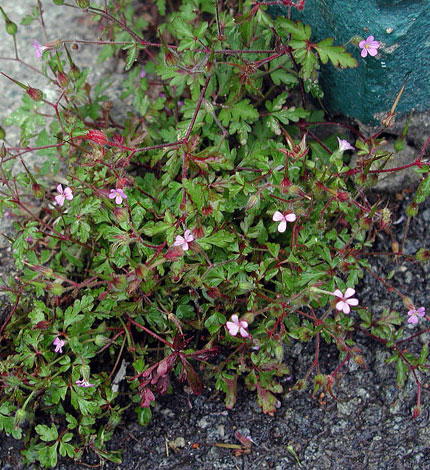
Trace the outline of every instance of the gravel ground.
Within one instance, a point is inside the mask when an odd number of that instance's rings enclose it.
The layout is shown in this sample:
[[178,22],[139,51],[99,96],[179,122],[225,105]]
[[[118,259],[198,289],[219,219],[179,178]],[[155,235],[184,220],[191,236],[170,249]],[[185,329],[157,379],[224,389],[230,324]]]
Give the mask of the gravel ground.
[[[430,469],[430,406],[429,387],[424,387],[422,394],[423,414],[413,421],[410,413],[416,399],[416,387],[411,379],[401,391],[396,386],[394,365],[383,363],[390,353],[385,348],[363,336],[358,337],[367,366],[366,370],[352,364],[334,388],[336,399],[320,396],[314,399],[309,392],[286,392],[281,398],[282,404],[275,417],[263,415],[256,403],[255,395],[240,391],[235,409],[227,412],[221,399],[209,388],[202,397],[188,396],[179,385],[174,396],[160,397],[154,410],[152,422],[145,428],[139,427],[131,413],[120,427],[110,445],[112,449],[123,449],[122,465],[106,464],[104,469],[143,470],[152,467],[165,470],[239,470],[258,468],[280,470],[292,469],[335,470],[399,470]],[[430,264],[423,265],[380,255],[371,257],[372,268],[382,277],[395,270],[390,282],[413,299],[417,306],[430,306]],[[79,22],[79,11],[55,7],[51,2],[44,1],[48,30],[65,37],[92,37],[85,25]],[[387,306],[404,312],[405,308],[394,294],[389,294],[371,275],[366,275],[356,291],[362,303],[375,313]],[[412,255],[421,247],[430,248],[427,226],[430,222],[430,199],[422,205],[419,216],[412,220],[404,251]],[[313,344],[292,343],[285,350],[285,360],[292,370],[293,381],[303,377],[313,359]],[[4,436],[0,443],[0,465],[2,470],[27,470],[19,456],[20,443]],[[0,121],[16,106],[21,92],[1,78],[3,91],[0,112]],[[17,62],[0,61],[1,70],[35,86],[43,87],[36,75],[23,69]],[[25,59],[36,65],[31,43],[34,38],[41,38],[34,22],[20,37],[20,50],[25,51]],[[2,0],[2,7],[15,19],[21,18],[24,11],[29,12],[34,2],[27,0]],[[231,448],[218,446],[239,443],[234,435],[237,430],[254,441],[250,454],[235,456]],[[337,352],[333,346],[322,345],[323,372],[331,372],[337,367]],[[57,470],[86,469],[99,463],[94,455],[84,455],[85,466],[68,462],[58,464]],[[0,251],[0,273],[7,276],[12,270],[10,252],[5,244]],[[403,216],[409,193],[404,190],[405,200],[399,201],[393,196],[389,206],[393,208],[393,221]],[[0,57],[9,56],[10,41],[0,27]],[[78,66],[89,65],[94,59],[93,50],[82,47]],[[374,251],[389,251],[392,239],[384,234],[378,238]],[[400,242],[404,222],[400,221],[394,228],[394,238]],[[428,334],[415,339],[412,351],[430,338]],[[99,73],[117,70],[115,64],[109,63]],[[5,231],[11,222],[3,218],[0,231]],[[11,144],[18,137],[10,133],[7,137]],[[121,74],[115,73],[116,84],[121,82]],[[112,94],[120,87],[112,86]]]

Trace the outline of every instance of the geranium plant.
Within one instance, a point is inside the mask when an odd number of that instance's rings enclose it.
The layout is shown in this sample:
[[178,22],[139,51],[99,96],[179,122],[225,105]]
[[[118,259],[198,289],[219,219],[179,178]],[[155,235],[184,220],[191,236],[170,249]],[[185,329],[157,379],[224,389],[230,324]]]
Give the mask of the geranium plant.
[[[96,3],[79,0],[75,5],[98,24],[97,39],[91,42],[102,60],[112,56],[125,59],[124,90],[121,99],[132,103],[123,122],[118,122],[107,94],[109,83],[104,79],[90,87],[91,70],[77,67],[73,57],[81,42],[60,39],[42,46],[37,37],[33,44],[40,66],[57,98],[51,102],[42,92],[3,74],[3,79],[24,90],[22,103],[3,123],[21,126],[20,144],[2,144],[0,206],[3,212],[12,211],[17,215],[16,232],[10,240],[18,274],[1,287],[11,304],[1,327],[0,429],[18,439],[26,437],[25,461],[55,467],[59,455],[80,460],[86,451],[95,452],[100,458],[120,462],[120,452],[105,449],[126,408],[133,407],[142,426],[151,419],[151,407],[158,395],[173,392],[171,377],[187,384],[193,393],[201,393],[205,381],[214,381],[230,409],[236,403],[238,384],[254,391],[264,412],[274,414],[290,373],[283,353],[294,340],[315,343],[315,359],[305,377],[297,377],[295,388],[302,389],[313,378],[315,392],[322,387],[331,392],[336,373],[351,361],[365,365],[353,332],[361,331],[391,349],[401,386],[410,372],[418,387],[416,416],[420,406],[421,374],[428,370],[426,345],[417,356],[405,352],[404,325],[419,322],[423,332],[428,320],[423,307],[415,309],[412,301],[398,291],[410,313],[390,311],[382,316],[371,312],[355,287],[369,263],[360,253],[371,248],[375,233],[390,226],[390,215],[384,207],[370,204],[363,189],[385,171],[384,163],[388,157],[380,133],[366,136],[353,126],[331,122],[313,100],[323,97],[317,76],[321,63],[342,68],[362,66],[353,56],[375,55],[378,43],[370,36],[358,47],[335,46],[332,37],[313,44],[311,26],[285,18],[271,18],[267,9],[272,2],[217,2],[206,0],[185,1],[172,11],[164,1],[157,1],[157,28],[151,28],[130,1]],[[430,175],[423,148],[412,164],[423,175],[407,217],[413,217],[430,191]],[[319,341],[336,344],[340,356],[330,375],[322,375],[319,366]],[[32,167],[25,160],[30,151],[46,157],[44,164]],[[36,6],[25,22],[42,21],[42,9]],[[9,35],[18,34],[6,12],[1,9]],[[333,133],[325,138],[319,137],[318,126],[332,126]],[[357,151],[358,161],[352,166],[349,152]],[[416,256],[421,261],[427,259],[425,246]],[[68,3],[53,1],[67,14]],[[289,2],[292,7],[303,8],[305,2]],[[124,363],[125,380],[118,374]]]

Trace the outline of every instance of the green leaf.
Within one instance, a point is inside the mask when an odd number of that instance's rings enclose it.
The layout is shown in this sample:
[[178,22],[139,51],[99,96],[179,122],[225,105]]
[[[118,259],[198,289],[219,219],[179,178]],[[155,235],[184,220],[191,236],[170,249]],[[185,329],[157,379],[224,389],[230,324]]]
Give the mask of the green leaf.
[[221,313],[219,312],[215,312],[205,320],[205,326],[208,330],[211,335],[215,333],[225,324],[226,320],[225,316]]
[[50,428],[46,425],[44,425],[40,424],[42,425],[38,425],[34,428],[39,435],[41,440],[47,442],[56,440],[58,437],[58,433],[56,428],[54,424],[52,424]]
[[428,173],[426,177],[421,181],[418,187],[414,198],[414,203],[418,204],[422,203],[428,197],[430,193],[430,173]]
[[281,32],[291,34],[292,39],[304,41],[310,40],[312,31],[310,25],[305,25],[300,21],[295,22],[291,20],[286,18],[282,18],[278,17],[275,26],[278,34],[282,35]]
[[319,55],[321,62],[325,64],[330,60],[335,67],[348,68],[346,67],[352,68],[356,67],[358,63],[355,58],[352,57],[350,53],[346,52],[345,48],[342,46],[333,46],[333,38],[327,38],[312,46],[317,50]]
[[126,71],[130,70],[134,63],[135,63],[137,54],[137,46],[135,43],[131,46],[128,46],[126,61],[125,71]]
[[58,441],[51,446],[45,446],[39,449],[38,454],[39,459],[42,465],[52,468],[56,466],[57,462],[58,455],[57,453]]

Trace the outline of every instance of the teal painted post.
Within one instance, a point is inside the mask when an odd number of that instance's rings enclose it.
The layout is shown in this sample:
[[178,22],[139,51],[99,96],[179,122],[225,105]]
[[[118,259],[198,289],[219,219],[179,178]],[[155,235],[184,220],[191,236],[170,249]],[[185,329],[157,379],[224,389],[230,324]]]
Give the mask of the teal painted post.
[[[360,66],[351,70],[337,70],[329,65],[321,67],[320,80],[325,94],[324,104],[333,113],[338,113],[358,119],[364,123],[374,124],[389,111],[408,73],[410,74],[406,87],[397,109],[398,113],[407,113],[414,109],[418,111],[430,111],[430,0],[307,0],[303,11],[299,12],[292,7],[293,19],[298,19],[312,26],[313,33],[312,40],[318,41],[327,37],[333,37],[337,45],[344,44],[354,36],[367,37],[372,34],[381,44],[378,56],[362,58],[358,47],[350,44],[346,47],[358,60]],[[273,6],[269,12],[274,15],[286,14],[287,10],[285,6]]]

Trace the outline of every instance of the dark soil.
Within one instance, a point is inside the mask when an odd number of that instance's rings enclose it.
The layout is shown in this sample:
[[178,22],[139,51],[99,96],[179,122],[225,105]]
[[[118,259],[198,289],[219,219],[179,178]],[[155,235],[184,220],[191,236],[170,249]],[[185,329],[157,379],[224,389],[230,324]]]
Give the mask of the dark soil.
[[[399,470],[430,469],[430,398],[428,384],[424,384],[421,403],[423,411],[419,418],[413,420],[410,413],[416,402],[417,389],[412,377],[400,391],[396,386],[396,373],[394,365],[383,362],[391,354],[385,347],[358,333],[358,344],[362,348],[367,369],[351,363],[348,370],[344,367],[333,390],[336,399],[321,394],[312,399],[311,392],[286,392],[281,398],[281,406],[274,417],[263,415],[257,404],[255,395],[240,390],[236,407],[231,411],[226,410],[221,397],[208,387],[202,397],[187,395],[181,385],[176,386],[175,395],[158,397],[151,423],[145,429],[139,426],[131,410],[110,443],[110,449],[123,449],[123,463],[119,465],[108,463],[102,468],[124,470],[144,470],[151,468],[170,470],[229,470],[263,468],[278,470],[292,469],[337,470]],[[417,306],[428,306],[430,302],[430,264],[424,265],[398,258],[377,255],[370,257],[373,270],[383,277],[393,270],[392,284],[411,297]],[[406,309],[398,298],[367,273],[356,292],[362,303],[375,313],[388,306],[406,314]],[[429,247],[430,239],[427,235],[427,227],[430,220],[430,199],[421,206],[420,215],[411,221],[404,251],[412,256],[421,247]],[[293,343],[285,347],[285,360],[292,370],[292,382],[304,376],[313,360],[314,347],[312,343]],[[400,219],[410,196],[406,195],[406,200],[388,202],[394,213],[393,235],[379,235],[373,251],[390,251],[392,240],[400,242],[405,222]],[[5,437],[0,443],[1,470],[27,468],[21,462],[19,454],[21,443]],[[321,367],[324,373],[334,372],[339,362],[335,346],[322,344]],[[57,466],[57,470],[99,468],[99,458],[88,452],[83,458],[83,463],[62,462]],[[233,455],[239,442],[235,435],[235,431],[252,438],[253,443],[249,454]],[[416,351],[430,338],[428,332],[407,345],[409,350]],[[417,327],[405,327],[412,334],[417,331]],[[286,391],[290,383],[283,383]]]

